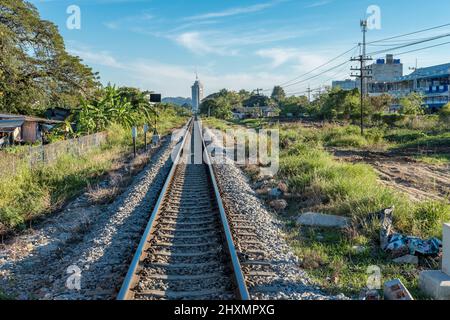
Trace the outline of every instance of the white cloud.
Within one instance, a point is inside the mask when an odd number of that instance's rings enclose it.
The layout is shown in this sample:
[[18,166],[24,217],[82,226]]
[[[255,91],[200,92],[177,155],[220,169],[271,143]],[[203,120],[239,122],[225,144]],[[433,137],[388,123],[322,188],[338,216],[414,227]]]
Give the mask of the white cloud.
[[277,42],[300,37],[322,30],[324,29],[297,30],[285,29],[270,31],[260,29],[250,31],[238,32],[233,30],[221,31],[189,31],[178,34],[163,35],[180,45],[197,54],[216,54],[224,56],[237,56],[243,49],[243,47],[254,45]]
[[322,64],[328,59],[324,56],[319,55],[316,53],[310,53],[303,50],[298,49],[294,48],[269,48],[267,49],[262,49],[255,52],[255,54],[263,58],[271,59],[270,67],[275,68],[279,67],[287,63],[291,63],[294,70],[304,71],[305,68],[312,68]]
[[73,55],[78,56],[83,59],[86,63],[91,64],[95,64],[108,67],[118,68],[122,68],[124,66],[116,60],[110,53],[106,51],[102,51],[96,52],[92,51],[87,48],[81,48],[77,49],[73,48],[68,48],[69,53]]
[[236,55],[238,51],[234,50],[230,50],[220,45],[212,43],[207,43],[202,37],[202,33],[193,31],[195,32],[186,32],[181,34],[174,37],[173,38],[178,44],[197,54],[204,54],[213,53],[221,55]]
[[150,21],[155,19],[154,15],[151,14],[147,12],[144,12],[138,15],[128,16],[126,16],[121,18],[113,21],[110,21],[103,23],[107,28],[114,30],[118,29],[123,26],[128,26],[130,23],[135,24],[144,24]]
[[[165,96],[190,96],[190,87],[195,79],[194,68],[190,66],[163,63],[158,61],[141,59],[137,59],[133,61],[121,61],[105,51],[97,51],[82,45],[72,43],[71,53],[78,55],[87,63],[97,66],[108,67],[108,81],[120,85],[134,86],[143,89],[150,89],[161,93]],[[200,80],[204,83],[207,95],[223,88],[234,90],[245,89],[252,90],[257,87],[271,87],[275,83],[281,82],[287,80],[286,76],[274,75],[266,72],[216,73],[212,69],[207,65],[199,69]],[[122,77],[125,73],[128,77]]]
[[310,4],[304,7],[307,8],[312,8],[324,6],[332,2],[334,0],[324,0],[320,1],[317,1]]
[[208,13],[186,17],[185,20],[202,20],[216,18],[231,16],[244,14],[258,12],[269,8],[279,3],[281,1],[274,1],[249,6],[243,7],[237,7],[228,9],[221,11]]
[[262,49],[257,51],[256,54],[261,57],[270,59],[272,60],[271,67],[274,68],[278,67],[284,64],[290,60],[297,57],[298,53],[293,49],[272,48],[270,49]]

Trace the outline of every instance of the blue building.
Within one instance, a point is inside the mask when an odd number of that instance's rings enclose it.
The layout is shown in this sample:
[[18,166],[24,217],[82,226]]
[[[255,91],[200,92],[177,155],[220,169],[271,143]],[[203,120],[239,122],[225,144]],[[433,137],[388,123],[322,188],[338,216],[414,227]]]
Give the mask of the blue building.
[[432,110],[436,110],[449,103],[450,99],[449,89],[450,79],[450,63],[417,69],[414,72],[408,75],[395,78],[391,81],[382,82],[380,81],[376,81],[369,83],[369,95],[374,96],[384,94],[388,94],[396,98],[400,98],[408,95],[413,92],[421,93],[424,97],[424,105]]

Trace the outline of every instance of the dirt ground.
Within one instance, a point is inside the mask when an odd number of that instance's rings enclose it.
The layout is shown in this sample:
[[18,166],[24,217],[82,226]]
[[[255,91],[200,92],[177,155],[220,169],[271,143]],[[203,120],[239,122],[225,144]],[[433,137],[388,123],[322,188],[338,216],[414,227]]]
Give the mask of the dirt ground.
[[380,181],[385,184],[406,193],[414,200],[425,200],[430,199],[450,201],[450,165],[436,165],[423,163],[412,158],[413,154],[409,155],[401,154],[394,152],[383,152],[359,150],[345,150],[333,148],[328,150],[332,152],[337,159],[354,163],[366,163],[371,165],[378,173],[380,177]]

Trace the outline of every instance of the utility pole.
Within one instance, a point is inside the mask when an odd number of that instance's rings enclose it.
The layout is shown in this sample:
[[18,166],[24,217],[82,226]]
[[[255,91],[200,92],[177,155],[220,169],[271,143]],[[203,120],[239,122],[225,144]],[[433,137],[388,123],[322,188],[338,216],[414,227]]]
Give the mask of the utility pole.
[[[366,36],[368,23],[367,20],[361,20],[360,22],[360,26],[363,34],[362,51],[362,55],[365,59],[366,57]],[[366,93],[368,92],[367,88],[368,90],[367,82],[363,78],[364,89]],[[363,65],[362,68],[365,68],[365,61],[363,61]]]
[[254,91],[256,91],[258,96],[261,94],[259,93],[263,91],[263,89],[259,88],[258,88]]
[[308,102],[311,102],[311,89],[309,84],[308,87],[307,91],[308,95]]
[[367,20],[361,20],[360,25],[362,29],[363,35],[363,40],[361,54],[359,57],[355,57],[350,60],[359,62],[360,66],[359,68],[351,68],[352,71],[358,71],[360,74],[351,74],[352,78],[353,77],[359,78],[360,82],[360,125],[361,135],[365,134],[364,133],[364,98],[367,91],[367,86],[366,88],[367,83],[366,79],[372,78],[368,73],[370,73],[370,67],[366,67],[366,61],[372,60],[372,58],[366,56],[366,40],[367,24]]

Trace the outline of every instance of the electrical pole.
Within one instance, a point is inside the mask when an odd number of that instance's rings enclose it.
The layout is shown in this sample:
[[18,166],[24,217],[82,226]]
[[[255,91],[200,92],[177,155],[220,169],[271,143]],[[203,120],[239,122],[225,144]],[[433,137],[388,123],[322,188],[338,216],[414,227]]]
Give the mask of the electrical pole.
[[309,84],[308,87],[307,91],[308,95],[308,101],[311,102],[311,89]]
[[367,83],[366,79],[372,78],[367,74],[371,72],[370,67],[366,67],[366,61],[372,60],[372,58],[366,56],[366,40],[367,24],[367,20],[361,20],[360,25],[362,29],[363,34],[363,38],[361,54],[358,58],[352,58],[351,61],[358,61],[361,67],[357,68],[352,67],[351,70],[360,72],[357,74],[353,74],[350,76],[354,77],[359,78],[360,82],[360,123],[361,135],[365,134],[364,133],[364,98],[367,91],[367,86],[366,88]]
[[254,91],[256,91],[258,96],[259,96],[261,91],[263,91],[263,89],[259,88],[258,88]]
[[[366,36],[368,23],[367,20],[361,20],[360,23],[361,29],[363,34],[362,51],[362,55],[365,59],[366,57]],[[363,80],[364,88],[366,94],[368,91],[368,87],[367,83],[364,78]],[[365,61],[363,61],[363,65],[362,67],[364,70],[366,63],[365,65]]]

